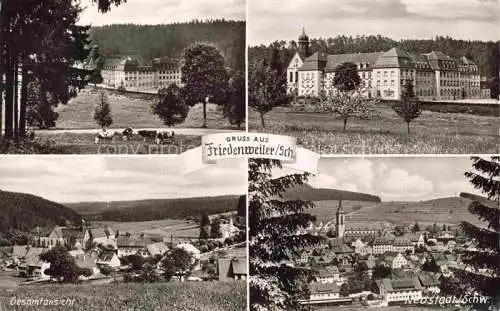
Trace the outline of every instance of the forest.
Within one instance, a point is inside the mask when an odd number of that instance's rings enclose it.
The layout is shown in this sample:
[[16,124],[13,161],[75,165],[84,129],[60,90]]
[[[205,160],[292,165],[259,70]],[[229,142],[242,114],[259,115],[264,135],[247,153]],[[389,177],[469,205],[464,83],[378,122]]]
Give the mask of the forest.
[[[394,47],[398,47],[408,52],[421,53],[427,53],[433,51],[440,51],[456,59],[465,56],[473,61],[478,65],[481,75],[490,78],[498,75],[500,54],[499,53],[499,43],[490,41],[486,42],[481,41],[459,40],[449,37],[437,36],[432,39],[405,39],[397,41],[387,37],[370,35],[371,36],[345,36],[344,35],[331,38],[314,38],[310,39],[310,46],[309,50],[311,54],[318,51],[330,54],[359,53],[386,51]],[[263,57],[270,58],[272,48],[277,48],[282,50],[282,63],[287,64],[297,49],[297,42],[293,41],[287,42],[283,41],[276,41],[267,46],[263,45],[251,47],[249,49],[249,62],[253,62]]]
[[245,21],[232,21],[221,19],[204,21],[194,20],[190,22],[169,24],[155,25],[118,24],[95,27],[91,27],[89,31],[89,37],[93,44],[98,45],[100,52],[103,56],[122,55],[137,55],[146,60],[159,57],[165,57],[180,58],[184,49],[192,44],[201,42],[215,45],[225,58],[226,66],[234,70],[245,71]]

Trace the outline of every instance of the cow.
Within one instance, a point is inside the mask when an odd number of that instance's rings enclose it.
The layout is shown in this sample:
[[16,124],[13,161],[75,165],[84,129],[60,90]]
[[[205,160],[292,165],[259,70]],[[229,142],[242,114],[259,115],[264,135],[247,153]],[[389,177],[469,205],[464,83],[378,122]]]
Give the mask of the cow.
[[139,130],[137,132],[139,136],[143,137],[143,139],[145,142],[147,138],[156,139],[157,133],[157,132],[155,129],[154,131],[150,130]]
[[133,129],[131,127],[127,127],[127,128],[123,130],[122,135],[122,139],[125,141],[132,139],[133,135]]
[[116,131],[112,130],[108,130],[104,128],[102,130],[96,134],[95,139],[95,144],[99,144],[100,142],[105,140],[109,140],[112,142],[115,135],[116,135]]
[[175,141],[175,135],[174,131],[160,131],[162,132],[158,132],[156,136],[156,144],[162,144],[165,142],[169,144],[173,144]]

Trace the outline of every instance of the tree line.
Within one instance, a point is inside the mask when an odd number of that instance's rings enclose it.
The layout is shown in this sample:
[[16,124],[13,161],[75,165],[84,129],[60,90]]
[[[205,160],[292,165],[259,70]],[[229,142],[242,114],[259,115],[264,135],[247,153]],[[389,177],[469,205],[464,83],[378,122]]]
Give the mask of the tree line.
[[117,55],[137,55],[146,60],[162,57],[180,58],[183,53],[184,49],[196,43],[203,42],[213,44],[223,55],[225,59],[225,65],[233,70],[245,71],[245,22],[220,19],[209,20],[195,20],[188,22],[159,25],[148,25],[120,24],[92,27],[89,32],[90,38],[94,44],[99,45],[101,54],[106,57]]
[[[309,49],[310,53],[321,52],[332,54],[365,53],[386,51],[394,47],[400,48],[409,52],[418,53],[427,53],[433,51],[440,51],[453,58],[458,59],[463,56],[467,57],[476,63],[478,67],[480,75],[486,77],[489,81],[493,97],[498,96],[499,88],[499,76],[500,63],[498,60],[500,56],[499,48],[500,42],[472,40],[460,40],[445,36],[437,36],[431,39],[403,39],[398,41],[390,38],[379,35],[361,36],[348,36],[342,35],[340,36],[325,38],[316,38],[310,39],[310,45]],[[271,59],[274,47],[281,51],[281,61],[288,64],[298,48],[298,43],[294,40],[288,42],[282,40],[266,45],[262,45],[249,47],[249,67],[263,59]]]

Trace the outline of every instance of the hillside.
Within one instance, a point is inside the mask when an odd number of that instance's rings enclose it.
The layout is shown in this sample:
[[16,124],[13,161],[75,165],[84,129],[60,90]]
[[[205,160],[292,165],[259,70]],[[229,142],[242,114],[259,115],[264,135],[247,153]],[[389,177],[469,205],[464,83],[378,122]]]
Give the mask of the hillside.
[[463,221],[468,221],[474,223],[480,223],[479,219],[468,211],[468,206],[471,201],[467,199],[458,197],[449,197],[417,202],[384,202],[377,204],[366,206],[354,212],[346,217],[346,220],[361,222],[374,222],[372,221],[410,223],[416,222],[429,223],[440,223],[457,224]]
[[214,20],[212,21],[195,21],[184,23],[153,25],[120,24],[92,27],[89,32],[92,43],[98,45],[101,54],[105,56],[120,55],[139,55],[145,60],[164,56],[175,58],[180,58],[184,49],[197,42],[203,42],[215,45],[225,57],[227,66],[236,70],[245,70],[245,22],[238,21]]
[[314,188],[308,185],[304,185],[300,187],[291,188],[286,191],[283,196],[285,200],[294,200],[298,199],[308,201],[323,201],[340,200],[338,199],[354,201],[381,202],[379,197],[373,195],[355,192],[334,189]]
[[199,218],[203,213],[215,214],[238,210],[240,196],[234,195],[228,196],[203,197],[170,199],[163,199],[128,201],[98,202],[66,203],[66,205],[82,215],[87,219],[105,221],[147,221],[165,219],[183,219],[192,217]]
[[25,231],[35,228],[36,226],[45,227],[50,227],[58,224],[63,225],[68,221],[72,223],[79,223],[81,220],[81,215],[66,206],[50,201],[40,197],[29,194],[4,191],[0,190],[0,233],[8,232],[12,230],[21,230]]

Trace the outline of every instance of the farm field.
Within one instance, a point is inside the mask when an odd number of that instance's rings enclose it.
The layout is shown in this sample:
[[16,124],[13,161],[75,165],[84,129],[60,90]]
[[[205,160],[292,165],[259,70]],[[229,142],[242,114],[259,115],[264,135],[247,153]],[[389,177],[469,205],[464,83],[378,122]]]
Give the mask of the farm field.
[[[103,228],[106,226],[110,228],[114,231],[118,230],[123,233],[128,232],[134,235],[138,235],[142,233],[146,235],[169,237],[172,235],[177,237],[188,238],[198,238],[200,230],[198,225],[194,221],[184,220],[165,219],[163,220],[136,222],[124,222],[102,221],[92,222],[94,228]],[[103,232],[103,230],[95,230],[99,232]],[[99,238],[103,236],[95,236]]]
[[321,154],[347,153],[352,154],[409,154],[420,153],[433,154],[498,153],[499,129],[498,115],[482,116],[460,113],[446,113],[423,111],[421,116],[411,123],[411,133],[407,135],[406,124],[388,105],[380,104],[377,108],[377,116],[367,120],[349,119],[347,123],[347,130],[343,132],[343,120],[335,116],[317,112],[301,111],[288,107],[277,108],[265,115],[266,128],[261,127],[259,113],[249,108],[249,130],[254,131],[285,135],[296,137],[298,145]]
[[[469,199],[458,198],[444,198],[419,202],[384,202],[378,203],[350,201],[343,201],[343,206],[346,213],[346,222],[361,224],[368,224],[376,222],[386,224],[412,224],[417,221],[420,224],[431,224],[435,223],[444,224],[457,224],[463,221],[467,221],[477,225],[482,222],[468,211]],[[338,201],[319,201],[314,203],[316,207],[309,210],[309,213],[316,216],[318,221],[325,223],[335,219],[335,215],[338,205]]]
[[[126,95],[112,91],[106,90],[113,120],[112,128],[127,128],[125,127],[140,128],[164,127],[163,122],[155,115],[151,111],[151,104],[159,99],[158,95],[144,94],[136,94],[126,93]],[[98,128],[93,118],[94,108],[97,98],[98,92],[91,87],[87,87],[87,89],[74,98],[66,105],[59,105],[56,110],[60,114],[56,124],[56,128],[63,129],[83,129]],[[223,116],[217,105],[213,104],[207,104],[207,124],[208,128],[219,129],[228,129],[232,128],[229,123]],[[183,123],[175,126],[181,128],[198,128],[202,126],[203,120],[203,114],[202,105],[198,104],[191,108],[186,119]]]
[[[6,310],[78,310],[84,311],[97,310],[101,311],[110,310],[136,310],[147,311],[158,310],[181,311],[188,310],[207,311],[246,310],[246,282],[170,282],[168,283],[140,283],[110,284],[101,286],[91,285],[60,285],[38,286],[25,286],[17,288],[14,292],[0,289],[0,306]],[[33,299],[41,298],[48,299],[75,299],[73,306],[52,306],[44,308],[37,306],[10,306],[9,301],[12,296],[18,299],[28,298]]]

